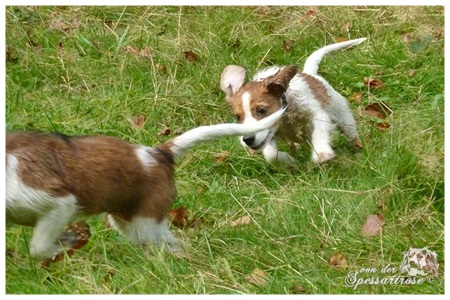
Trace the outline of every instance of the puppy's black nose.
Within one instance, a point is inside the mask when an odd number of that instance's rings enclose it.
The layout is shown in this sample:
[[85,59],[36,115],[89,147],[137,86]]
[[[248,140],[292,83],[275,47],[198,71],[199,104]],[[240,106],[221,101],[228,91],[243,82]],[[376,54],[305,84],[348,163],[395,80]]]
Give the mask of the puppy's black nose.
[[255,140],[255,136],[249,136],[251,137],[247,137],[243,138],[243,140],[248,146],[252,146],[252,144],[253,144]]

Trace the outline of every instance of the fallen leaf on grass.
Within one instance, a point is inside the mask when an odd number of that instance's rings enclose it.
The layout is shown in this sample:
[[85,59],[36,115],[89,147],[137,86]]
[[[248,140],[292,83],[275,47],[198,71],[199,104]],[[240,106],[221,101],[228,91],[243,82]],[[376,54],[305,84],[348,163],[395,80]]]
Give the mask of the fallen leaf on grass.
[[231,153],[227,151],[223,151],[221,152],[220,152],[214,155],[214,162],[217,163],[221,163],[225,161],[226,161],[230,154]]
[[11,50],[9,49],[7,49],[6,52],[6,61],[8,62],[12,62],[14,63],[18,61],[18,58],[14,57],[14,55],[13,55]]
[[165,126],[165,128],[159,132],[159,135],[163,135],[167,136],[171,134],[171,129],[167,126]]
[[76,18],[75,18],[71,21],[73,22],[66,22],[62,20],[55,20],[50,24],[50,28],[56,30],[67,32],[71,30],[74,30],[78,28],[80,24],[79,20]]
[[351,100],[356,102],[359,103],[361,102],[362,96],[360,93],[354,92],[350,98]]
[[210,225],[214,223],[208,220],[207,220],[202,216],[189,216],[184,206],[180,206],[180,207],[176,209],[172,209],[169,213],[169,221],[170,219],[172,225],[176,227],[181,229],[192,228],[201,225]]
[[151,52],[151,48],[148,47],[140,50],[138,50],[133,47],[129,45],[128,44],[125,48],[126,51],[131,53],[137,56],[143,57],[146,58],[150,58],[152,57]]
[[410,77],[414,77],[417,73],[418,72],[414,69],[410,69],[409,73],[408,71],[408,76]]
[[90,229],[89,225],[85,221],[80,221],[80,222],[69,224],[59,239],[59,243],[63,245],[68,249],[64,252],[56,254],[53,258],[43,261],[42,264],[43,267],[48,267],[51,263],[55,263],[60,261],[64,259],[65,255],[72,256],[75,252],[75,250],[78,250],[85,246],[88,242],[89,237],[91,236]]
[[379,102],[373,103],[365,107],[365,112],[370,115],[377,118],[381,119],[385,119],[387,116],[392,114],[392,109],[385,103],[381,101]]
[[164,72],[166,69],[165,65],[161,64],[162,63],[157,63],[155,66],[156,70],[159,72]]
[[116,271],[112,269],[110,269],[104,277],[103,279],[105,283],[106,283],[110,282],[112,278],[116,275]]
[[267,273],[257,268],[253,270],[251,274],[245,276],[245,280],[248,282],[257,286],[263,286],[267,284],[269,279],[269,277]]
[[388,121],[384,121],[380,122],[376,122],[375,124],[375,126],[377,129],[384,130],[389,129],[391,125],[390,124]]
[[191,51],[186,51],[184,52],[185,56],[185,57],[188,61],[192,63],[197,61],[198,59],[198,57],[193,51],[189,50]]
[[383,130],[389,129],[391,125],[389,121],[385,119],[388,115],[391,115],[393,111],[392,110],[387,104],[382,101],[380,101],[369,105],[364,108],[364,113],[365,113],[375,118],[374,122],[374,126],[378,129]]
[[378,215],[370,215],[368,216],[366,221],[361,230],[361,234],[364,236],[375,236],[380,234],[382,229],[382,227],[385,223],[384,217],[380,214],[376,214]]
[[187,225],[188,221],[188,216],[186,212],[186,208],[183,206],[180,207],[176,209],[173,209],[169,212],[169,216],[172,224],[173,225],[178,228],[183,228]]
[[138,114],[134,116],[133,121],[133,126],[135,129],[139,129],[144,126],[144,125],[146,121],[146,116],[142,114]]
[[105,18],[104,23],[105,25],[112,29],[116,26],[116,23],[115,22],[111,20],[106,20]]
[[233,227],[241,226],[243,225],[247,225],[251,223],[252,221],[251,217],[247,215],[240,218],[234,220],[230,222],[230,226]]
[[293,46],[293,44],[291,40],[284,40],[283,43],[283,48],[285,52],[290,52],[288,51],[292,50]]
[[293,294],[301,294],[306,293],[306,291],[305,287],[304,287],[300,285],[293,285],[289,290],[290,293]]
[[336,252],[328,261],[329,265],[334,268],[340,270],[342,270],[348,267],[348,263],[342,252]]
[[379,79],[374,79],[370,77],[365,77],[364,80],[364,85],[365,85],[373,89],[377,89],[382,87],[385,84]]
[[304,17],[311,16],[317,13],[316,12],[315,10],[309,10],[305,13]]

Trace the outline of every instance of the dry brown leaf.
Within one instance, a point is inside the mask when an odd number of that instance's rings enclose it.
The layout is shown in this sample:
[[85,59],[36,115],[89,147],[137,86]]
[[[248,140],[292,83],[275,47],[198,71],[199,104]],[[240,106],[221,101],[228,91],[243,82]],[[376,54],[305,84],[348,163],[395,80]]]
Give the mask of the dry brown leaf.
[[442,37],[444,36],[444,30],[440,28],[438,28],[434,33],[434,37],[439,40],[443,38]]
[[288,51],[292,50],[293,46],[293,42],[290,40],[284,40],[283,43],[283,48],[285,52],[290,52]]
[[139,129],[144,126],[144,125],[146,121],[146,116],[143,114],[138,114],[134,116],[133,121],[133,126],[135,129]]
[[125,48],[126,51],[131,53],[137,56],[143,57],[146,58],[151,58],[151,48],[148,47],[140,50],[138,50],[133,47],[129,45],[128,44]]
[[138,55],[139,53],[140,52],[133,47],[129,45],[128,44],[125,48],[125,50],[133,54]]
[[166,125],[164,129],[162,129],[159,133],[159,135],[163,135],[167,136],[171,134],[171,129]]
[[230,222],[230,226],[233,227],[235,227],[245,225],[251,224],[252,220],[250,216],[247,215],[240,218],[234,220]]
[[373,103],[365,107],[365,112],[370,115],[377,118],[381,119],[385,119],[388,115],[392,114],[392,109],[385,103],[381,101],[379,102]]
[[171,221],[172,225],[173,225],[178,228],[183,228],[187,225],[188,221],[188,216],[186,212],[186,208],[183,206],[180,207],[176,209],[172,209],[169,213],[169,217]]
[[309,10],[305,13],[304,17],[310,16],[316,14],[316,11],[314,10]]
[[416,75],[417,71],[415,69],[411,69],[408,73],[409,78],[410,77],[414,77]]
[[388,121],[385,121],[381,122],[377,122],[375,123],[375,127],[380,130],[385,130],[389,129],[391,125],[390,124]]
[[12,62],[14,63],[18,61],[18,58],[14,57],[11,50],[7,48],[6,51],[6,61],[8,62]]
[[343,30],[347,32],[348,32],[350,31],[352,27],[352,23],[349,22],[345,24],[340,28]]
[[408,43],[410,43],[413,38],[411,34],[409,33],[405,33],[407,34],[404,34],[402,38],[403,40],[403,42]]
[[66,22],[62,20],[55,20],[50,24],[50,28],[53,29],[67,32],[78,28],[80,24],[79,20],[76,18],[75,18],[71,21],[73,22]]
[[147,48],[142,49],[139,51],[139,55],[142,57],[149,58],[151,57],[151,48],[147,47]]
[[342,252],[336,252],[328,261],[329,265],[339,270],[342,270],[348,267],[348,263]]
[[373,89],[377,89],[382,87],[385,84],[380,79],[376,79],[369,77],[365,77],[364,80],[364,85],[365,85]]
[[293,294],[302,294],[306,293],[306,288],[300,285],[293,285],[289,290],[290,293]]
[[269,275],[265,272],[261,270],[258,268],[257,268],[253,270],[251,274],[245,276],[245,280],[248,282],[257,286],[263,286],[267,284],[269,279]]
[[197,61],[198,60],[198,56],[192,51],[185,51],[184,54],[185,54],[185,58],[190,62],[192,63]]
[[110,269],[104,277],[103,279],[105,283],[106,283],[110,282],[112,278],[116,275],[116,271],[112,269]]
[[366,221],[361,230],[361,234],[364,236],[375,236],[380,234],[382,229],[382,227],[385,223],[384,217],[380,214],[376,214],[378,215],[370,215],[368,216]]
[[157,63],[155,66],[156,70],[160,72],[164,72],[166,69],[165,65],[161,64],[162,63]]
[[85,246],[88,242],[89,237],[91,236],[90,229],[89,225],[84,221],[79,222],[70,224],[66,226],[65,231],[60,237],[58,242],[64,245],[67,249],[66,251],[55,255],[53,258],[43,261],[42,264],[43,267],[48,267],[51,263],[55,263],[60,261],[64,259],[65,255],[72,256],[75,252],[75,250],[78,250]]
[[104,24],[110,28],[111,28],[111,29],[115,27],[116,23],[110,20],[104,20]]
[[351,100],[356,102],[359,103],[361,102],[362,97],[361,93],[354,92],[350,98]]
[[220,152],[214,155],[214,162],[217,163],[221,163],[227,160],[230,154],[231,153],[227,151],[224,151]]

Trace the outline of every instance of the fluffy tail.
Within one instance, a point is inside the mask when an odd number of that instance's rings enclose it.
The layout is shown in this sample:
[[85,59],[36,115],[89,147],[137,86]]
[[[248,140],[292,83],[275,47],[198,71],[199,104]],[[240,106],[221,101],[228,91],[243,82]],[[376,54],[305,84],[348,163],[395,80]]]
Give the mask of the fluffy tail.
[[198,127],[188,131],[183,134],[168,141],[160,146],[171,152],[175,161],[185,153],[190,148],[200,143],[210,141],[218,138],[234,136],[243,136],[250,135],[269,128],[277,122],[282,116],[286,108],[283,108],[260,121],[250,124],[245,124],[229,123]]
[[324,55],[329,53],[359,44],[366,40],[368,38],[361,38],[333,44],[328,45],[312,53],[307,59],[304,65],[303,72],[312,75],[316,75],[319,67],[319,63],[320,63]]

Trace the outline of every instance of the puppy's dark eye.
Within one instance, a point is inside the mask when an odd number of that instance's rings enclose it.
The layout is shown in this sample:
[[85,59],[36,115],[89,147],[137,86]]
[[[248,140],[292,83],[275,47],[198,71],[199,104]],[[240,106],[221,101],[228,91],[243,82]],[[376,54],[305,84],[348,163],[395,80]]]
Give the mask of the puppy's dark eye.
[[262,107],[256,109],[256,115],[259,117],[265,116],[267,112],[267,109],[265,108],[260,108]]

